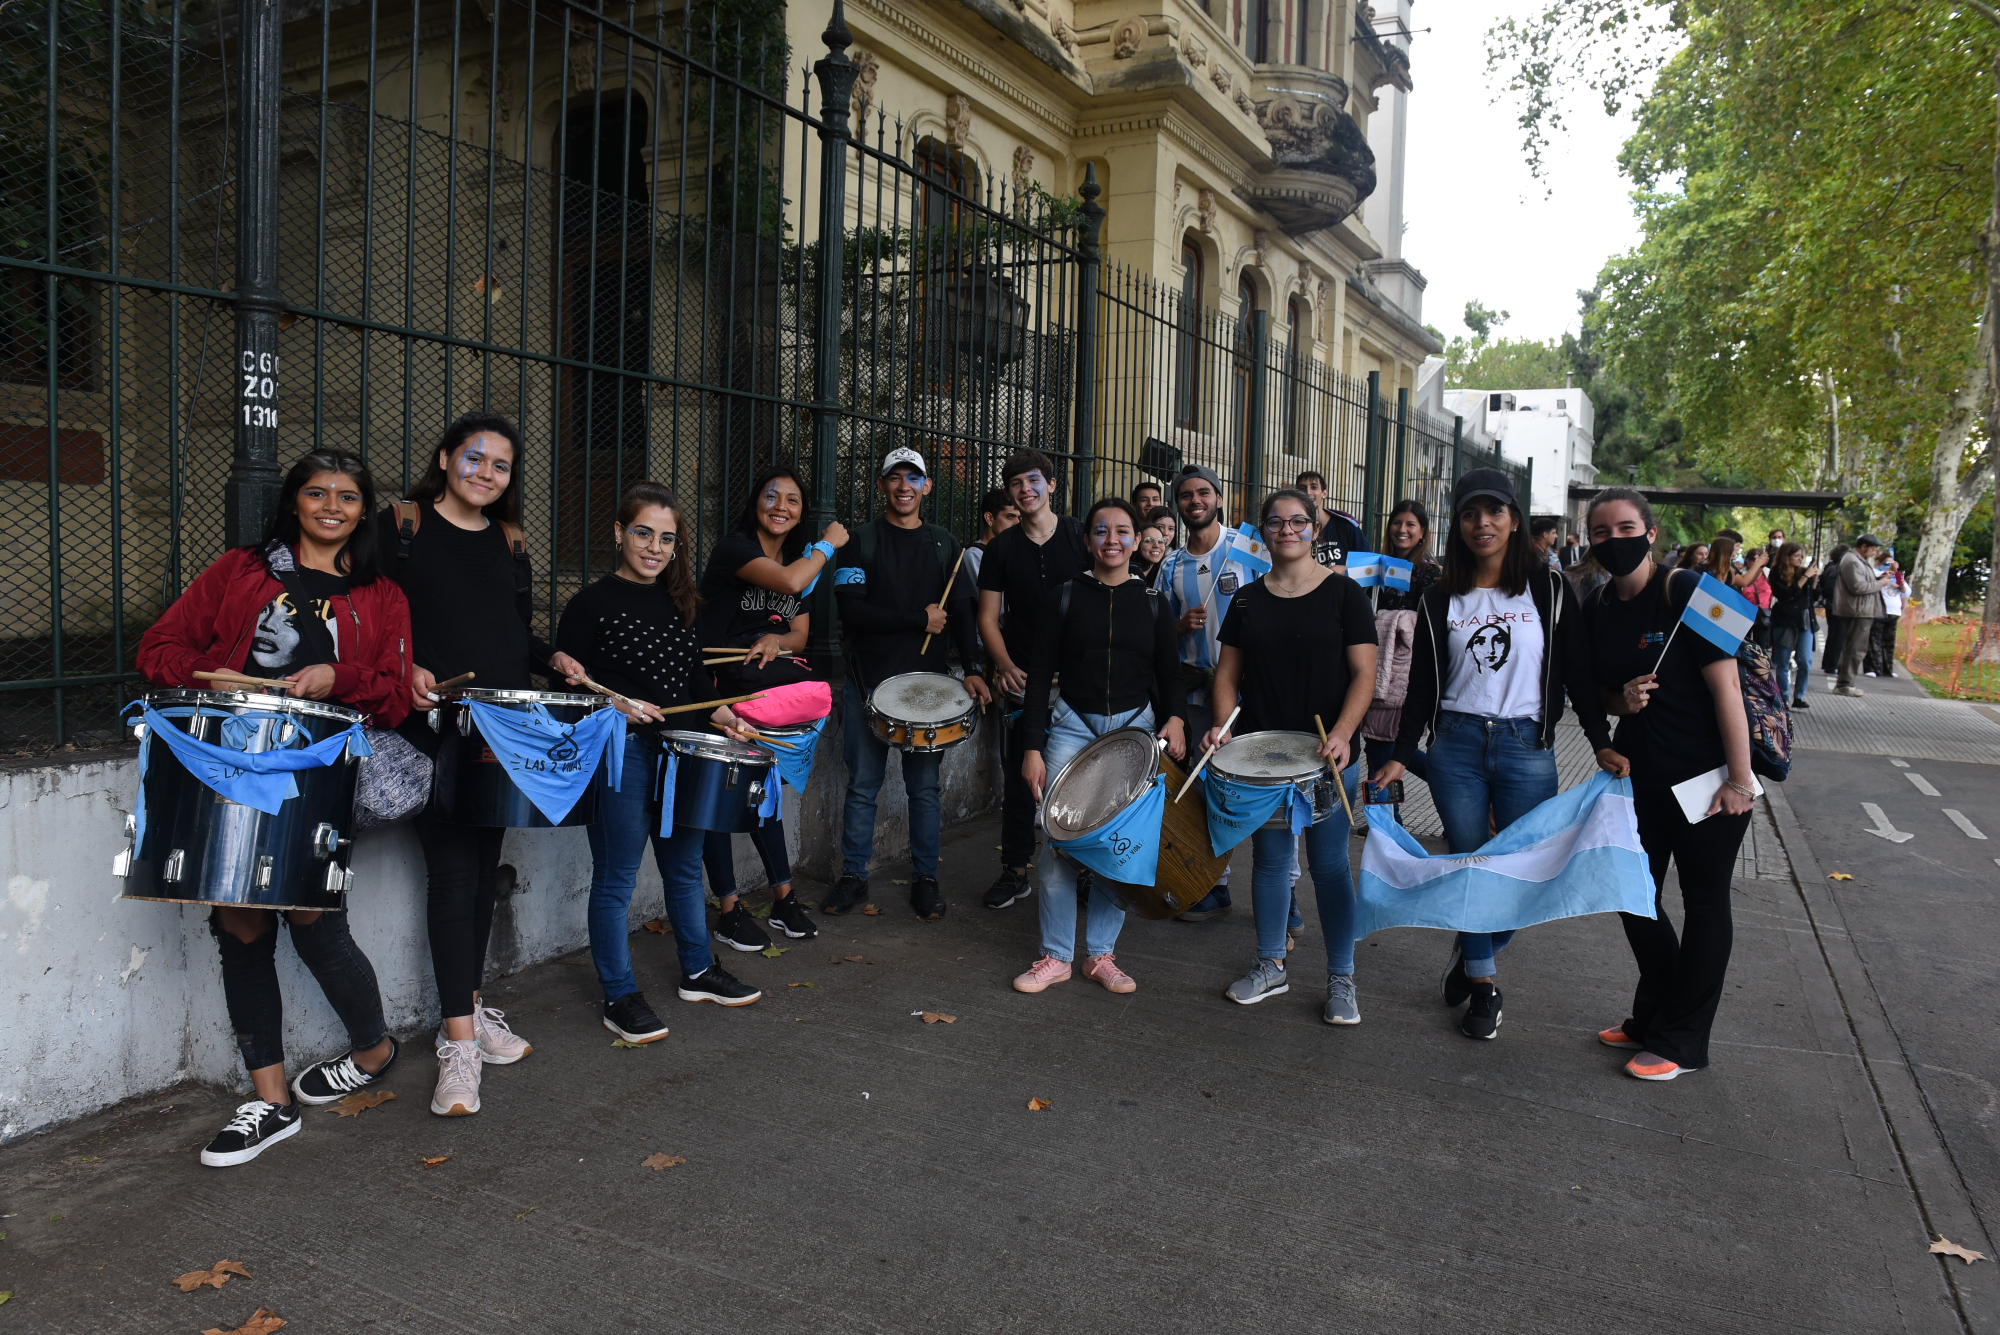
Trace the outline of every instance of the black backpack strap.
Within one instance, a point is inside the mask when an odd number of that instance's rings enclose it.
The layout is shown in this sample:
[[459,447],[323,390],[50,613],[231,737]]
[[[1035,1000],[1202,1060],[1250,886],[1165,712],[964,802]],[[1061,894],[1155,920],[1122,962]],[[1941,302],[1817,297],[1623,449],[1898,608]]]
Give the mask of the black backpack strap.
[[395,516],[399,543],[398,559],[405,562],[409,559],[411,545],[421,520],[421,506],[416,502],[408,500],[391,501],[391,509]]

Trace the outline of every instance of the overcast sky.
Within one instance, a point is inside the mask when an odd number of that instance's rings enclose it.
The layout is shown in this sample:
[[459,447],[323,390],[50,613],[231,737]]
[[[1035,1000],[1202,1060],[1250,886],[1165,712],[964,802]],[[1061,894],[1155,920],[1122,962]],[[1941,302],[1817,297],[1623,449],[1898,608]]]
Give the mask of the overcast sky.
[[1639,234],[1629,201],[1629,182],[1617,172],[1617,153],[1630,131],[1630,115],[1613,120],[1596,104],[1572,105],[1570,129],[1547,152],[1547,181],[1534,180],[1523,161],[1517,108],[1510,100],[1494,104],[1485,66],[1486,31],[1499,18],[1540,9],[1546,0],[1418,0],[1413,9],[1412,94],[1406,168],[1404,257],[1429,280],[1423,302],[1424,319],[1449,337],[1465,334],[1461,314],[1469,299],[1512,314],[1502,333],[1545,340],[1578,328],[1577,289],[1591,287],[1606,259],[1635,245]]

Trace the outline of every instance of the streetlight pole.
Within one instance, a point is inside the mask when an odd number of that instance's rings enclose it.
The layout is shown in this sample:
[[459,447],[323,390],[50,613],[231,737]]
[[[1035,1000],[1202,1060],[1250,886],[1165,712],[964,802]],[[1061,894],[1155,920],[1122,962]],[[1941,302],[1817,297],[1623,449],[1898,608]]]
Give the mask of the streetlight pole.
[[278,287],[279,254],[282,7],[279,0],[238,0],[238,37],[241,62],[237,153],[236,332],[234,454],[224,491],[226,542],[242,546],[262,540],[276,508],[281,481],[278,465],[279,322],[286,305]]

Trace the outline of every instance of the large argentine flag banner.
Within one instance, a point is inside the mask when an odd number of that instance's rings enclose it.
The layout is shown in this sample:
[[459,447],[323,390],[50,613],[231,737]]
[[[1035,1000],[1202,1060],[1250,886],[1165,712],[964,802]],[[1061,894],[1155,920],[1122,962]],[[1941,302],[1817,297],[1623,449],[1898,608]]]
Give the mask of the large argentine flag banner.
[[1362,861],[1355,928],[1356,940],[1385,928],[1411,926],[1479,932],[1509,931],[1558,918],[1613,911],[1653,918],[1655,890],[1636,828],[1630,781],[1598,772],[1588,781],[1537,806],[1471,855],[1429,854],[1394,818],[1389,807],[1371,804],[1366,811],[1370,829]]
[[1757,607],[1748,600],[1711,575],[1704,573],[1682,616],[1680,621],[1733,656],[1756,622]]

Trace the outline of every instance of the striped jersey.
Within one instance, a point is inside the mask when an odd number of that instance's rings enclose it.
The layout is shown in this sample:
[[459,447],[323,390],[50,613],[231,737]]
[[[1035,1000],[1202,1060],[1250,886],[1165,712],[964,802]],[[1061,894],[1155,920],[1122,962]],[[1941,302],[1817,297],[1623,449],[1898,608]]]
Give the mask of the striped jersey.
[[1246,580],[1242,568],[1229,565],[1226,560],[1227,545],[1218,531],[1218,541],[1209,551],[1198,556],[1181,547],[1167,553],[1153,579],[1154,587],[1167,595],[1176,620],[1194,607],[1206,605],[1209,615],[1204,628],[1179,636],[1179,655],[1183,662],[1211,670],[1219,660],[1219,633],[1234,594]]

